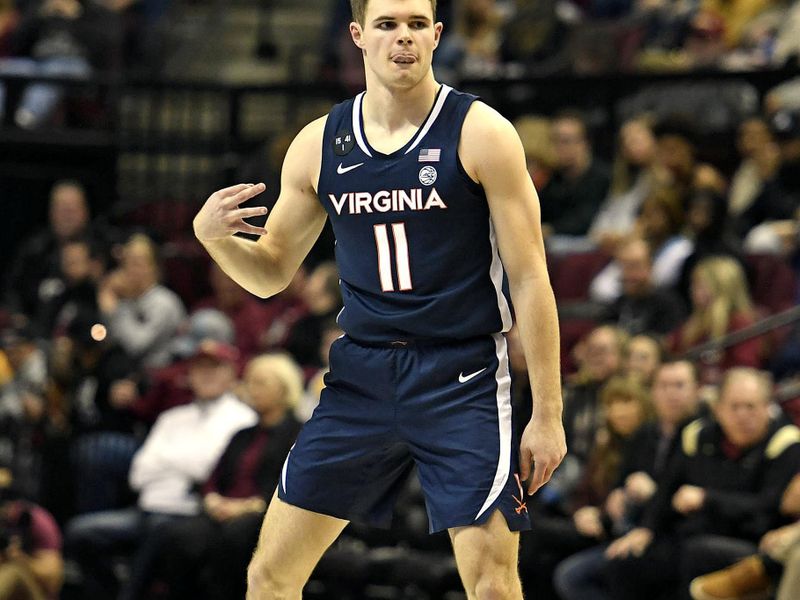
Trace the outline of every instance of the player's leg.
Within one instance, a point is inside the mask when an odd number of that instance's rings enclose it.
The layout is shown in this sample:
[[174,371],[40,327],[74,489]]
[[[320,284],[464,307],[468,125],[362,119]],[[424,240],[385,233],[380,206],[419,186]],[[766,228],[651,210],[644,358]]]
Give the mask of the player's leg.
[[510,531],[505,519],[498,509],[484,524],[449,529],[459,572],[469,600],[522,600],[523,596],[518,570],[519,532]]
[[340,519],[302,509],[286,503],[279,499],[276,493],[273,497],[262,525],[257,548],[248,569],[248,585],[247,600],[300,600],[302,589],[325,550],[334,542],[348,522]]

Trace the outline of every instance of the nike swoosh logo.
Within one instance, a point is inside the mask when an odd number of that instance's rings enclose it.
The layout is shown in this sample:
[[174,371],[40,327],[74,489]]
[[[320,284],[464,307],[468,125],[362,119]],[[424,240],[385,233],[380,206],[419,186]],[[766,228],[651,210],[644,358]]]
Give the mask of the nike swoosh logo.
[[459,376],[459,382],[463,384],[469,381],[487,369],[486,367],[484,368],[479,370],[475,372],[465,376],[462,371]]
[[337,173],[341,175],[358,168],[366,163],[361,163],[355,164],[344,168],[342,163],[339,164],[337,168]]

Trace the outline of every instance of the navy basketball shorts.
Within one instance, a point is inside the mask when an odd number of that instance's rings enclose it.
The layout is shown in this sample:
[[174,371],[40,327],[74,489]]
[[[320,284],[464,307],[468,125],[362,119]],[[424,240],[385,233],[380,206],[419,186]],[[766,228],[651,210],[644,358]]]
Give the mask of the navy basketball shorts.
[[498,334],[448,344],[393,347],[365,346],[344,335],[330,349],[330,368],[317,408],[300,433],[285,462],[278,487],[278,496],[289,504],[326,515],[382,527],[390,526],[394,503],[415,464],[425,496],[430,532],[485,523],[494,512],[500,509],[512,531],[531,527],[525,497],[518,473],[518,444],[513,435],[509,369],[505,337]]

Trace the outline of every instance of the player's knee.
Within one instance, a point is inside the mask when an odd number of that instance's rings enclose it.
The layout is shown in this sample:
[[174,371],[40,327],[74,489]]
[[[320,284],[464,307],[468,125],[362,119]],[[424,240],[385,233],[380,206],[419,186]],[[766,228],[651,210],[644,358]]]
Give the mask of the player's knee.
[[521,590],[518,575],[515,568],[496,565],[494,569],[488,569],[480,574],[476,584],[473,596],[476,600],[521,600]]
[[293,600],[301,597],[302,583],[295,582],[286,576],[286,570],[279,569],[278,566],[256,554],[253,558],[247,570],[248,593],[247,600]]

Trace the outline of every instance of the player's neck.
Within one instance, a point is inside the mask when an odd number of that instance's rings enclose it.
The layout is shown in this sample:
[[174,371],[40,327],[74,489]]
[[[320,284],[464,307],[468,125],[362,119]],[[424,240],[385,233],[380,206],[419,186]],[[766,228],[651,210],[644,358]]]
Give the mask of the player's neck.
[[390,88],[375,82],[367,81],[367,92],[364,98],[363,110],[364,120],[390,132],[405,127],[409,122],[420,126],[429,113],[434,102],[440,85],[431,73],[412,88]]

